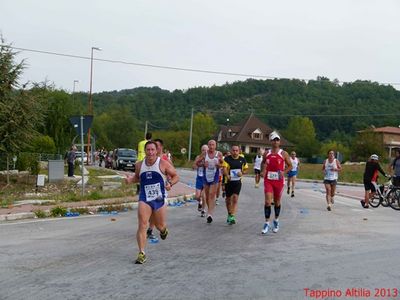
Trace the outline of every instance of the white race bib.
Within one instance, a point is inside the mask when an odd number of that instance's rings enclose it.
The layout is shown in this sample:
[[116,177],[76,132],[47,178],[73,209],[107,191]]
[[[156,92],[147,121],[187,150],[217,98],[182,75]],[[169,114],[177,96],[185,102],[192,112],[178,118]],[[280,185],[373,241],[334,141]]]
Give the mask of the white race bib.
[[214,167],[210,167],[206,168],[206,176],[207,182],[211,182],[214,181],[215,173],[216,175],[216,170],[215,165]]
[[202,167],[201,167],[199,168],[198,169],[198,176],[200,177],[204,176],[204,172]]
[[162,196],[160,183],[155,183],[157,184],[152,184],[146,185],[144,186],[146,198],[146,202],[149,202],[158,199],[162,199]]
[[279,172],[273,172],[269,171],[267,174],[267,179],[270,180],[278,180],[280,179]]
[[230,181],[236,181],[240,180],[240,176],[238,176],[238,173],[241,172],[241,169],[231,169],[230,172]]

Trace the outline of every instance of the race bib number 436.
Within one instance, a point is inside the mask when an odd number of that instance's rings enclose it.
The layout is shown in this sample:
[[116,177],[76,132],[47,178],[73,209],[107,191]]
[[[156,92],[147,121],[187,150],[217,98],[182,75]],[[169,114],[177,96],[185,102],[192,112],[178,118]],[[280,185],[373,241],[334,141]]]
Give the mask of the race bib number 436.
[[146,199],[147,202],[155,200],[159,198],[162,198],[161,188],[160,183],[155,183],[157,184],[149,184],[144,186],[145,191]]

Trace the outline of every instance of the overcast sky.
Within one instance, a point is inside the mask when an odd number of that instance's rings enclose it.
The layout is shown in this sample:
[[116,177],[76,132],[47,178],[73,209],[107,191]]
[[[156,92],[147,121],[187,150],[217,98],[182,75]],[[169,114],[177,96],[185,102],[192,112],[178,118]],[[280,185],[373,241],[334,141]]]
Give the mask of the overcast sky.
[[[245,1],[225,0],[158,0],[93,1],[85,0],[0,0],[0,30],[7,42],[17,47],[90,57],[91,46],[100,47],[104,50],[93,52],[96,58],[157,65],[289,78],[311,79],[322,76],[342,81],[369,80],[385,83],[400,83],[400,0],[337,0],[333,1],[311,0],[249,0]],[[141,86],[157,86],[171,90],[202,86],[218,85],[239,80],[245,80],[245,77],[186,72],[94,61],[93,88],[94,92],[126,89]],[[27,66],[21,82],[50,80],[58,87],[71,91],[75,80],[80,80],[76,90],[89,91],[90,61],[23,51],[17,59],[26,58]]]

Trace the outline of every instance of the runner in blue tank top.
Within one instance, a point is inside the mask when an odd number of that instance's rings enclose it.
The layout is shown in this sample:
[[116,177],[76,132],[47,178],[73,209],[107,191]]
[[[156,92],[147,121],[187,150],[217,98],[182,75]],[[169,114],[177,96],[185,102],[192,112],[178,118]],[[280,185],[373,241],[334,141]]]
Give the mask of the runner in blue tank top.
[[138,221],[137,240],[139,252],[136,263],[141,264],[146,262],[145,248],[146,242],[146,231],[151,217],[156,227],[160,232],[160,237],[164,240],[168,234],[168,230],[166,224],[166,206],[165,204],[166,192],[170,190],[172,186],[178,182],[179,178],[174,167],[169,162],[160,159],[157,154],[157,147],[156,143],[152,141],[148,141],[145,146],[145,151],[146,155],[144,160],[136,163],[135,174],[133,177],[127,178],[127,183],[132,182],[140,182],[140,189],[138,209]]
[[195,198],[198,202],[198,210],[201,214],[201,217],[205,217],[205,209],[206,203],[205,205],[204,184],[204,161],[203,157],[208,150],[208,146],[204,144],[201,148],[201,154],[196,157],[193,165],[193,169],[196,169],[196,173],[197,173],[195,185],[196,190],[195,194]]

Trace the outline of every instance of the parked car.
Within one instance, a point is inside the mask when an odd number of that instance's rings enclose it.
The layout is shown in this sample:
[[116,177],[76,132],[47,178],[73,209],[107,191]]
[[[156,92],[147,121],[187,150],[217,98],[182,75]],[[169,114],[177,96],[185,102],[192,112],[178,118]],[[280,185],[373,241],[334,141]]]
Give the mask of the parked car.
[[135,150],[126,148],[118,148],[113,151],[113,167],[114,169],[123,170],[130,170],[135,171],[135,164],[137,160],[137,153]]
[[[75,153],[76,157],[75,159],[80,162],[81,162],[82,156],[81,151],[76,151]],[[84,152],[83,161],[85,163],[87,162],[88,156],[87,158],[87,154],[88,153]]]

